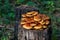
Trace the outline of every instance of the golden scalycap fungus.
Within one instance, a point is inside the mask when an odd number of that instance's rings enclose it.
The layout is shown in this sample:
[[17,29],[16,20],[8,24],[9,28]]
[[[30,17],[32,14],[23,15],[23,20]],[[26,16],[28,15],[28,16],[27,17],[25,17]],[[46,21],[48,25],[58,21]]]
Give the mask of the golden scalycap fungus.
[[49,19],[50,19],[47,15],[43,14],[41,14],[35,11],[30,11],[32,12],[28,12],[24,14],[22,14],[21,22],[20,22],[23,28],[28,29],[33,29],[35,30],[40,29],[38,30],[42,29],[41,30],[48,28],[48,24],[50,23]]

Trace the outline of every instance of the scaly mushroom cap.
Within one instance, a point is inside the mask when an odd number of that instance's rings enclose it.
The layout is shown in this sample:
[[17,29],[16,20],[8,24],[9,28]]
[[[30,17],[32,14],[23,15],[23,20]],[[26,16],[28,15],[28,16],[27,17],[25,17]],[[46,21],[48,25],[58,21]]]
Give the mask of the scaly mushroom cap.
[[25,24],[24,23],[23,28],[27,29],[31,29],[33,27],[29,24]]

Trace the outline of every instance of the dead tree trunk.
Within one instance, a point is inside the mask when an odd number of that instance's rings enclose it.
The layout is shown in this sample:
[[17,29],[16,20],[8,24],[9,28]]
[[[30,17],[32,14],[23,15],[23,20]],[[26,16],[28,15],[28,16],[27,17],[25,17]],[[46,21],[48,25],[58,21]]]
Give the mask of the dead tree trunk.
[[48,40],[48,38],[47,29],[43,30],[29,30],[23,29],[19,29],[18,39],[21,40]]
[[[19,23],[21,18],[21,15],[22,13],[25,13],[30,11],[38,11],[39,12],[37,8],[34,7],[29,7],[29,6],[21,6],[16,8],[16,21],[18,22],[17,25],[15,26],[15,40],[49,40],[49,34],[48,34],[48,30],[49,28],[45,29],[45,30],[28,30],[21,28],[21,25]],[[17,32],[19,32],[17,33]],[[18,26],[19,25],[19,26]],[[18,35],[17,35],[18,34]]]

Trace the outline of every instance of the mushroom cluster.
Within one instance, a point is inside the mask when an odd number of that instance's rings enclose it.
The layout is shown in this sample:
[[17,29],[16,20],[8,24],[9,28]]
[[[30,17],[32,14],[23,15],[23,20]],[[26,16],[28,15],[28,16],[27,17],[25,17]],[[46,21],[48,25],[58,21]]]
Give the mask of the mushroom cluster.
[[24,14],[22,14],[21,22],[20,23],[23,28],[28,29],[36,29],[34,30],[41,29],[45,29],[49,26],[47,25],[51,22],[49,20],[50,18],[44,14],[41,14],[36,11],[30,11],[32,12],[28,12]]

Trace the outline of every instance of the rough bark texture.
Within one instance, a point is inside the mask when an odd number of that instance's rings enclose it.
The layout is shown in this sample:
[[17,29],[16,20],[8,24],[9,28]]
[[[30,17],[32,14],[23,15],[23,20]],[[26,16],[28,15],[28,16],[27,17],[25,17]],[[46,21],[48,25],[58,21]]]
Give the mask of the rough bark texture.
[[17,29],[19,30],[18,33],[18,40],[48,40],[48,33],[47,35],[48,30],[47,32],[48,29],[42,30],[28,30],[21,28]]

